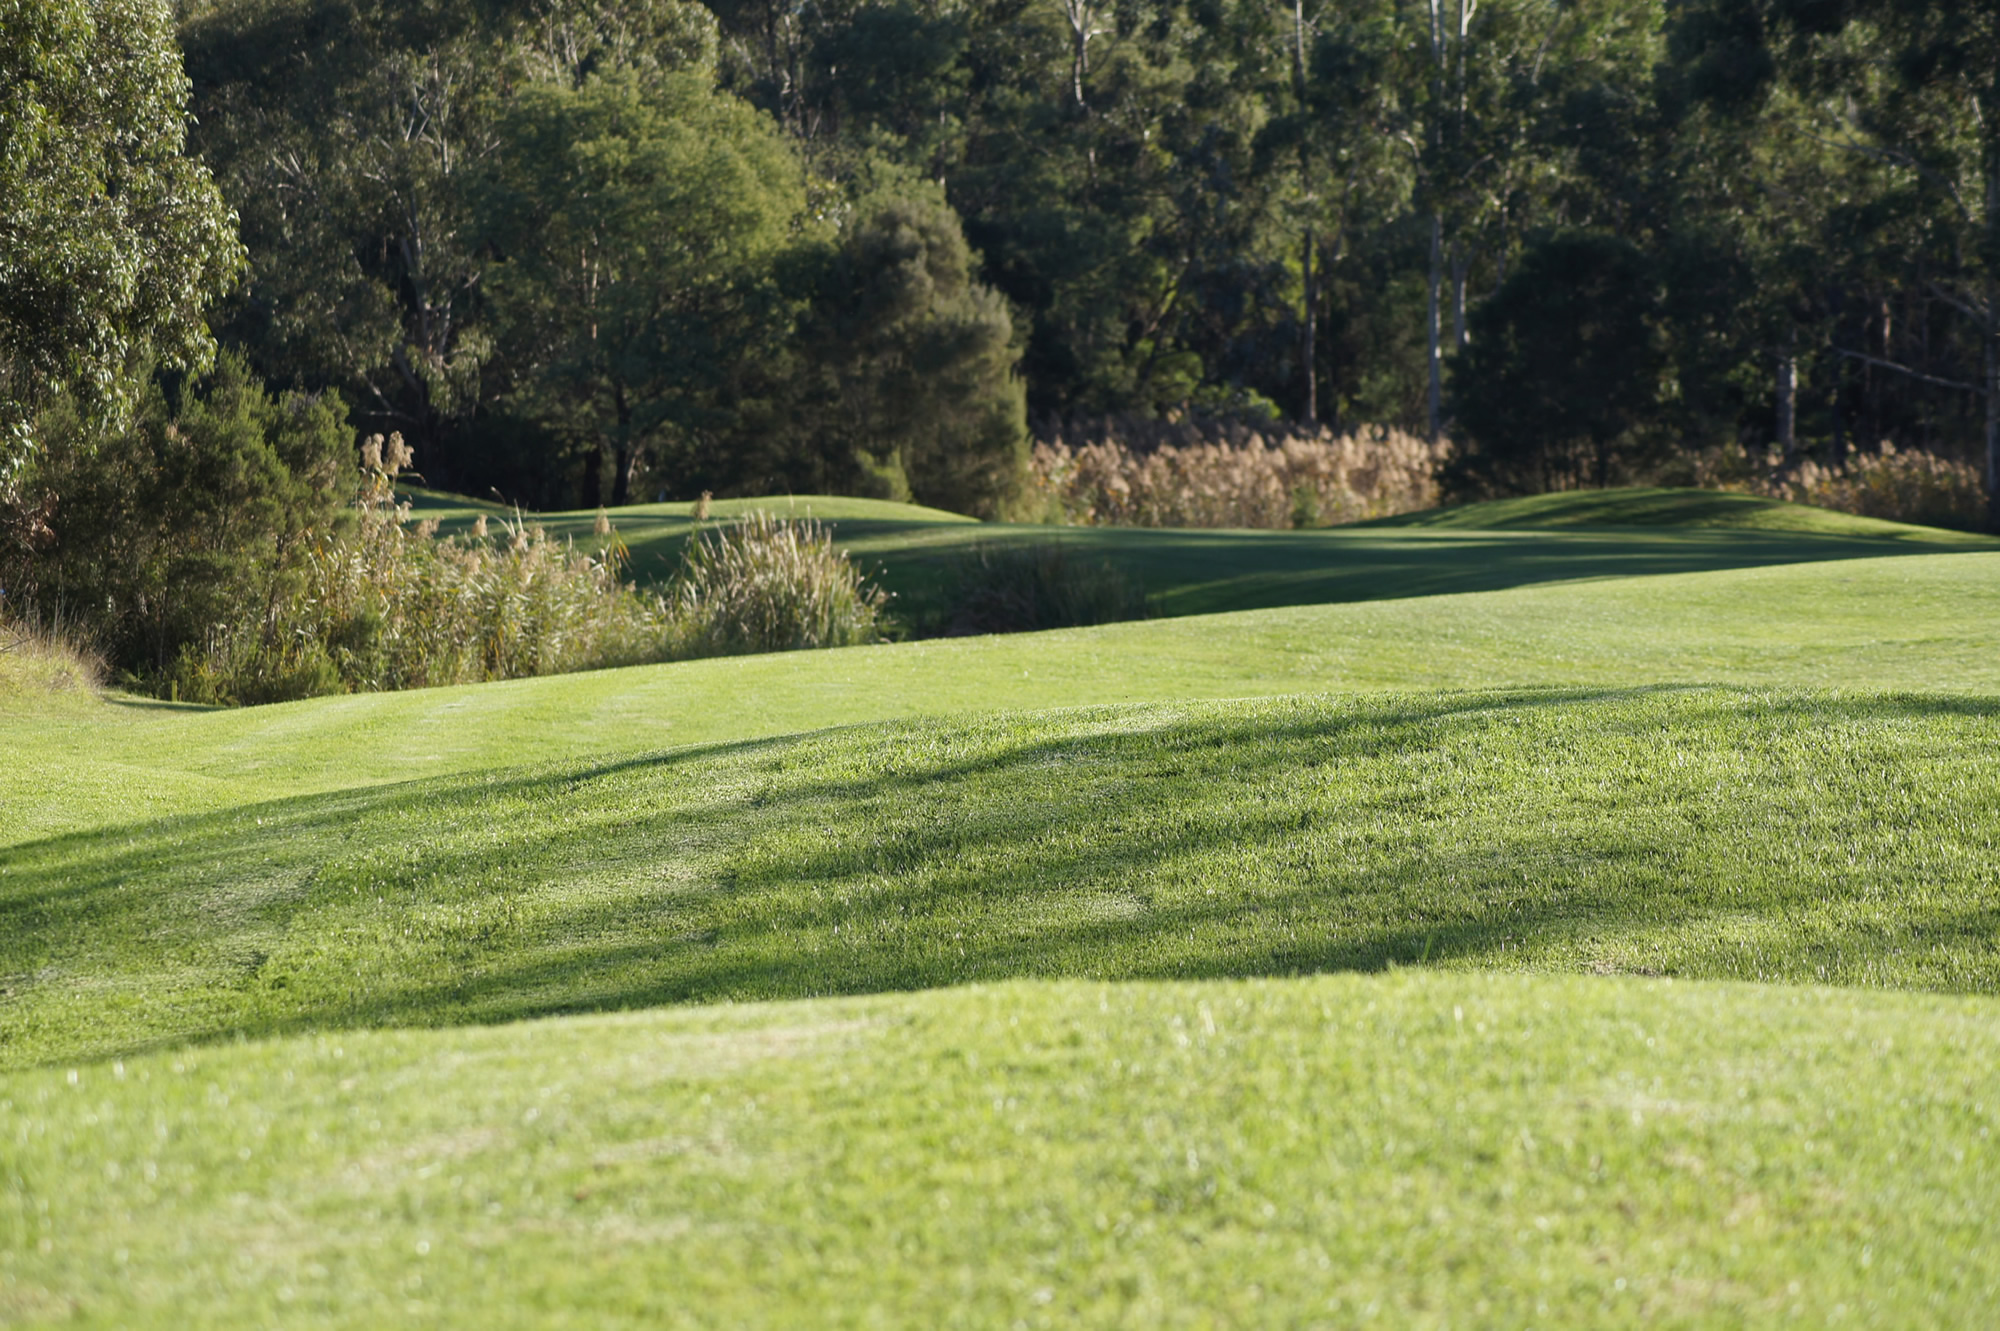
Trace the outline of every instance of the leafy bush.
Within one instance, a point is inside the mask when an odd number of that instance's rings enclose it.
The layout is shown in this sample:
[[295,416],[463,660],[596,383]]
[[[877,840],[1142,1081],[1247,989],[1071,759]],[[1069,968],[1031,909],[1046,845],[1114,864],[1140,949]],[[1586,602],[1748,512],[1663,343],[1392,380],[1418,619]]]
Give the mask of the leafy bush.
[[2,524],[12,536],[0,548],[0,579],[17,614],[64,623],[131,678],[156,680],[185,651],[205,643],[218,627],[259,622],[300,594],[310,548],[335,537],[356,484],[348,434],[333,403],[300,393],[270,395],[236,356],[223,355],[211,376],[148,384],[130,427],[106,435],[62,403],[38,421],[39,456]]
[[664,608],[671,621],[671,653],[676,656],[710,656],[852,645],[878,640],[887,596],[866,583],[846,555],[835,548],[827,528],[814,521],[784,521],[762,512],[688,542],[681,568],[666,595]]
[[1435,473],[1446,452],[1402,431],[1374,426],[1341,436],[1324,429],[1314,434],[1266,435],[1241,426],[1164,426],[1106,422],[1097,441],[1073,447],[1059,435],[1034,447],[1027,515],[1040,520],[1075,525],[1282,528],[1336,524],[1428,508],[1438,502]]

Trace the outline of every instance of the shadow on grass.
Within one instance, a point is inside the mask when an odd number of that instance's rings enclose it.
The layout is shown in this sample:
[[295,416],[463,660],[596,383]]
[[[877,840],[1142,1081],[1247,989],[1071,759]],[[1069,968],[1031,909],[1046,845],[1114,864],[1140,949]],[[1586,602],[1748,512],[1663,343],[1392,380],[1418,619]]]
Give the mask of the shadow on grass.
[[[1947,844],[2000,818],[2000,702],[1931,697],[1774,697],[1729,690],[1644,689],[1120,709],[956,725],[871,728],[307,797],[15,848],[0,883],[0,1061],[18,1064],[181,1042],[361,1026],[445,1025],[686,1002],[857,994],[1014,977],[1215,978],[1438,964],[1647,967],[1750,978],[1835,979],[1978,990],[1997,987],[1993,924],[2000,897],[1990,865]],[[1869,763],[1838,771],[1799,756],[1850,731],[1869,739]],[[1909,807],[1934,821],[1886,844],[1869,838]],[[1800,856],[1804,809],[1821,818]]]

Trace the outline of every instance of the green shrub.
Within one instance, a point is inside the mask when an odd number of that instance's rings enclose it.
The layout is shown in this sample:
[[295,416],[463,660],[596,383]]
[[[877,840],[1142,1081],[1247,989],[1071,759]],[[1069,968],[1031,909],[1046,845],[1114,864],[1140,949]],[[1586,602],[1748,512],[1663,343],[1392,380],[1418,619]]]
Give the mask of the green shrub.
[[335,538],[356,485],[348,434],[333,403],[306,394],[269,394],[239,358],[225,353],[210,376],[149,384],[129,427],[107,436],[62,404],[39,419],[40,454],[4,524],[13,537],[0,545],[0,579],[17,614],[65,624],[131,680],[157,680],[185,653],[267,619],[300,594],[310,548]]
[[657,600],[642,597],[619,578],[619,546],[600,556],[579,550],[518,519],[493,533],[484,518],[460,538],[438,539],[434,522],[411,523],[408,505],[394,502],[392,483],[409,457],[399,436],[371,437],[363,446],[364,483],[355,525],[339,538],[317,542],[307,553],[298,591],[260,622],[218,632],[177,659],[167,681],[178,697],[249,704],[347,690],[390,690],[551,674],[662,659],[670,653],[671,620]]
[[676,656],[709,656],[852,645],[878,640],[887,596],[867,584],[845,554],[835,548],[827,528],[814,521],[784,521],[759,512],[727,527],[698,536],[688,543],[681,568],[666,595],[665,608],[672,620],[670,652]]

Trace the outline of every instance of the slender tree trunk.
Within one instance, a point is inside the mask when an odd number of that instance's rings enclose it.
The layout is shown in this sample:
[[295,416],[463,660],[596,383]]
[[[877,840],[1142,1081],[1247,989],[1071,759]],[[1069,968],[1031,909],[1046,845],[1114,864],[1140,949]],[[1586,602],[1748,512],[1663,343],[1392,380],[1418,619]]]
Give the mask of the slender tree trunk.
[[[1316,338],[1317,306],[1314,265],[1316,236],[1310,219],[1304,229],[1302,248],[1302,271],[1303,283],[1300,352],[1304,383],[1304,421],[1309,426],[1316,426],[1319,418],[1316,371]],[[1301,112],[1306,108],[1308,88],[1304,52],[1303,0],[1294,0],[1294,33],[1293,64],[1294,90]],[[1310,158],[1306,140],[1302,138],[1299,148],[1300,187],[1309,209],[1313,202]]]
[[616,391],[615,398],[618,426],[611,505],[620,508],[629,502],[631,476],[637,461],[636,451],[632,439],[632,412],[622,384]]
[[1985,339],[1985,463],[1987,494],[1987,529],[2000,534],[2000,293],[1988,294],[1989,326]]
[[603,505],[603,474],[606,458],[606,451],[601,438],[595,442],[586,458],[583,482],[583,507],[594,509]]
[[1308,426],[1316,426],[1319,419],[1317,395],[1316,355],[1317,296],[1314,265],[1315,237],[1313,228],[1309,223],[1305,230],[1302,251],[1302,260],[1304,285],[1300,352],[1303,366],[1305,393],[1304,420]]
[[1451,268],[1453,310],[1453,345],[1455,351],[1464,351],[1468,341],[1466,317],[1466,296],[1467,280],[1470,264],[1470,256],[1463,252],[1454,252]]
[[630,490],[632,475],[636,469],[637,459],[636,451],[622,441],[616,449],[611,506],[622,507],[630,502]]
[[1830,395],[1831,422],[1832,428],[1831,463],[1836,467],[1845,466],[1849,445],[1843,399],[1843,389],[1846,372],[1846,357],[1835,356],[1831,367],[1832,385]]
[[1436,443],[1442,434],[1442,415],[1440,290],[1442,279],[1442,215],[1434,212],[1432,218],[1428,285],[1427,338],[1428,373],[1427,423],[1429,442]]
[[1789,466],[1796,452],[1796,377],[1795,332],[1788,328],[1784,344],[1778,354],[1777,366],[1776,440],[1784,458],[1784,465]]

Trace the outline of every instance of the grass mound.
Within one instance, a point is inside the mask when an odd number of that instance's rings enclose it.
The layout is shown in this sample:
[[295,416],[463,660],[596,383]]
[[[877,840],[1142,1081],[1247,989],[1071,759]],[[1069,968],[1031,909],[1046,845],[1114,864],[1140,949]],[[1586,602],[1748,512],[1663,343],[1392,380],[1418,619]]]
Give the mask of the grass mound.
[[1993,1000],[1764,987],[1406,973],[1394,976],[1190,984],[1011,984],[929,994],[574,1019],[495,1029],[346,1035],[168,1053],[0,1080],[0,1139],[10,1143],[0,1207],[0,1316],[27,1324],[70,1318],[119,1327],[451,1325],[637,1327],[1528,1325],[1979,1325],[2000,1296],[1993,1077],[2000,1041]]
[[926,988],[1023,976],[1171,979],[1379,969],[1395,964],[1563,972],[1595,970],[2000,993],[1991,830],[2000,824],[2000,702],[1891,696],[1644,690],[1317,699],[1091,710],[825,732],[803,738],[505,771],[262,804],[15,847],[0,882],[0,976],[8,977],[0,1060],[11,1066],[129,1053],[155,1044],[334,1027],[486,1022],[563,1011]]
[[1964,533],[1861,516],[1753,495],[1691,488],[1631,487],[1554,493],[1465,504],[1379,519],[1362,525],[1373,527],[1499,530],[1531,528],[1680,527],[1896,539],[1924,543],[1965,541]]
[[[891,609],[913,625],[953,618],[952,594],[968,561],[1005,552],[1062,549],[1076,564],[1109,565],[1143,588],[1157,613],[1170,616],[1498,590],[1561,580],[1657,575],[1944,552],[2000,550],[1995,538],[1897,524],[1734,494],[1682,490],[1581,492],[1429,512],[1386,523],[1292,532],[1054,527],[979,523],[950,514],[880,501],[809,497],[715,501],[716,518],[765,507],[781,516],[810,514],[832,528],[837,542],[894,597]],[[658,585],[671,577],[696,526],[687,503],[628,507],[610,515],[632,556],[631,573],[643,584]],[[591,543],[594,511],[538,516],[551,532]],[[448,533],[474,521],[480,510],[438,498],[432,512]],[[1552,521],[1568,505],[1574,520]]]
[[607,761],[695,743],[722,743],[887,719],[1112,703],[1269,696],[1340,689],[1525,687],[1552,684],[1612,687],[1683,682],[2000,695],[2000,554],[1884,558],[1518,588],[1503,592],[1154,620],[1091,629],[750,657],[211,713],[119,698],[60,712],[0,710],[0,738],[13,760],[0,766],[0,844],[305,793],[550,760]]

